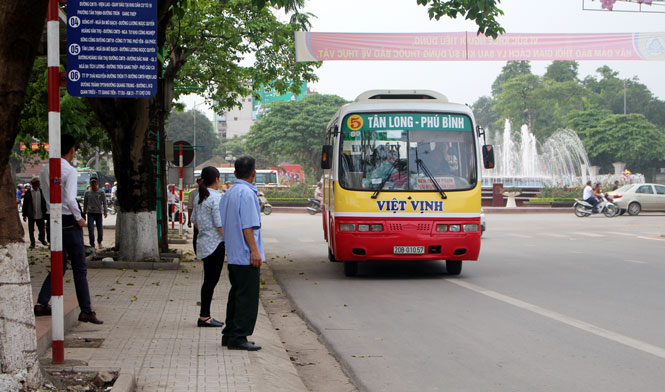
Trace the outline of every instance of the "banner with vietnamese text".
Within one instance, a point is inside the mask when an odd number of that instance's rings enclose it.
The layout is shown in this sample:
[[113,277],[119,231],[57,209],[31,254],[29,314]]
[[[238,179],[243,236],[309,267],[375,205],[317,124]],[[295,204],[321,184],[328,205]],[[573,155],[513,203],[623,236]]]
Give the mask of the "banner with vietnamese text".
[[635,33],[539,34],[507,33],[495,39],[471,32],[429,33],[334,33],[296,32],[296,55],[297,61],[446,61],[510,61],[517,60],[540,61],[565,60],[636,60],[665,61],[665,33]]

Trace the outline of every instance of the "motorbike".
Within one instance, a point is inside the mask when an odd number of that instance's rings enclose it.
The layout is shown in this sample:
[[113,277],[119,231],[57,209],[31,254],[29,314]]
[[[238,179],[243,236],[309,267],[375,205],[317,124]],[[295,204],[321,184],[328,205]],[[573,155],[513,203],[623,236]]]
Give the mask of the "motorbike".
[[314,215],[318,213],[322,212],[321,205],[321,201],[318,199],[314,198],[310,198],[309,197],[307,210],[309,214]]
[[260,204],[261,212],[265,214],[266,215],[270,215],[272,211],[272,207],[270,203],[267,200],[263,192],[258,192],[258,197]]
[[[599,213],[603,213],[607,217],[612,217],[616,216],[619,212],[618,206],[614,205],[608,198],[606,194],[602,196],[602,200],[598,203],[596,208]],[[579,199],[575,199],[573,207],[575,215],[579,217],[586,217],[591,215],[593,210],[593,206],[589,203],[584,200]]]

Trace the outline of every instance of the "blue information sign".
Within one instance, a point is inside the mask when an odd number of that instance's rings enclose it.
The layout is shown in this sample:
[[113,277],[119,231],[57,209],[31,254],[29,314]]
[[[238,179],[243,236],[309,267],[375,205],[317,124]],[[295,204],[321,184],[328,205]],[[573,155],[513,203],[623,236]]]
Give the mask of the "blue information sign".
[[67,88],[70,95],[84,97],[145,98],[155,96],[157,88],[157,0],[126,0],[100,1],[68,0],[67,5]]

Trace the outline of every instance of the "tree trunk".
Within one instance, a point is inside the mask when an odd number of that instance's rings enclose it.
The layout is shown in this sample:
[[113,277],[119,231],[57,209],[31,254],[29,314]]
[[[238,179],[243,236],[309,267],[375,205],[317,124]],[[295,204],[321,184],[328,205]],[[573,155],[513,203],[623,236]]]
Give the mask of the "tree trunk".
[[154,139],[150,137],[150,126],[151,110],[154,105],[153,99],[134,99],[96,98],[90,100],[93,109],[111,138],[115,173],[118,184],[118,210],[116,226],[116,245],[119,251],[119,259],[129,261],[159,261],[159,250],[157,241],[155,160],[154,156],[157,152]]
[[0,97],[0,179],[0,299],[0,382],[0,389],[5,390],[17,389],[19,378],[23,378],[28,385],[36,386],[40,384],[41,378],[36,350],[36,338],[35,321],[32,309],[32,293],[26,249],[23,239],[24,233],[17,210],[15,188],[9,164],[9,157],[18,132],[18,123],[31,70],[36,56],[41,34],[44,29],[48,0],[34,0],[29,5],[23,0],[1,0],[0,5]]

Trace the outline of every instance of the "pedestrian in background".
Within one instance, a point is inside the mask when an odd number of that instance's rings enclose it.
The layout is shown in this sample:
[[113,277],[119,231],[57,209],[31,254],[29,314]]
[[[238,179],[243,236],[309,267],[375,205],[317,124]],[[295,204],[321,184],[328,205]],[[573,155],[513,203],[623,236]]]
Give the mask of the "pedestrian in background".
[[[97,324],[104,323],[96,317],[96,313],[92,310],[88,283],[82,227],[87,223],[82,216],[76,199],[77,191],[77,171],[70,163],[74,158],[76,147],[76,142],[73,136],[66,134],[61,134],[61,173],[62,195],[62,251],[63,275],[66,271],[67,259],[71,260],[77,299],[81,312],[78,317],[79,321]],[[51,308],[48,304],[51,298],[51,274],[49,271],[42,285],[34,310],[36,316],[51,315]],[[49,165],[45,165],[39,174],[44,186],[44,193],[47,203],[50,203],[49,188]]]
[[230,349],[254,351],[262,349],[246,338],[253,334],[258,313],[260,278],[260,265],[265,260],[260,230],[261,224],[260,206],[257,194],[259,190],[252,184],[256,176],[255,161],[252,157],[245,156],[237,159],[234,164],[236,181],[231,188],[227,191],[222,199],[220,210],[225,237],[229,276],[231,287],[228,298],[226,316],[226,326],[222,332],[222,346],[226,346]]
[[[199,193],[198,187],[201,185],[201,179],[200,177],[196,179],[197,188],[189,193],[187,205],[188,213],[188,227],[192,228],[192,216],[194,211],[197,207],[197,203],[194,202]],[[196,255],[196,249],[198,233],[198,228],[195,223],[193,230],[193,248]]]
[[47,205],[43,190],[40,187],[40,181],[39,177],[33,177],[31,183],[31,189],[27,190],[23,198],[24,198],[22,212],[23,220],[28,222],[28,229],[31,249],[35,248],[35,242],[34,229],[36,224],[38,231],[38,239],[43,245],[47,245],[46,236],[48,235],[50,242],[50,233],[47,233],[45,222],[47,215]]
[[214,167],[208,166],[202,169],[198,194],[195,198],[197,206],[194,210],[192,221],[199,229],[198,240],[196,244],[196,254],[203,261],[204,271],[204,277],[201,289],[201,304],[200,315],[197,321],[198,327],[223,327],[223,323],[211,317],[210,312],[210,306],[216,285],[219,280],[224,262],[225,246],[219,207],[222,196],[218,191],[221,184],[219,171]]
[[105,192],[99,189],[98,188],[98,182],[97,178],[93,177],[90,180],[90,190],[87,190],[84,195],[84,201],[83,212],[87,215],[87,219],[90,247],[95,248],[95,224],[97,227],[97,234],[98,248],[102,249],[103,233],[103,218],[107,218],[107,204]]

